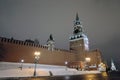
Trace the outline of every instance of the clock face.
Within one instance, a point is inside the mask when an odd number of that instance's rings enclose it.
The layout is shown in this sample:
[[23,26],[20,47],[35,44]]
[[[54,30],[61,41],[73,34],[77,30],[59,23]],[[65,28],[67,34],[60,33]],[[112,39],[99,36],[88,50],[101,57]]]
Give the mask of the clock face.
[[82,28],[80,26],[76,26],[74,29],[74,33],[76,34],[80,32],[82,32]]
[[78,29],[74,30],[74,33],[79,33],[80,31],[81,30]]

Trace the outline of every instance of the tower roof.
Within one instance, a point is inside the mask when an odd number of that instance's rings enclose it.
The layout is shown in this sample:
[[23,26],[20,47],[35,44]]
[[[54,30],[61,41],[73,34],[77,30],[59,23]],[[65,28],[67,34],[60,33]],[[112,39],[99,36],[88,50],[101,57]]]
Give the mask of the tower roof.
[[79,18],[78,13],[76,13],[76,17],[74,25],[80,25],[81,24]]
[[53,41],[54,43],[54,40],[52,34],[50,34],[49,39],[48,38],[47,43],[49,41]]
[[83,39],[83,38],[87,40],[87,36],[84,34],[82,26],[79,19],[78,13],[76,13],[76,17],[74,23],[74,27],[73,25],[74,29],[73,32],[73,36],[72,36],[69,38],[70,40]]
[[76,21],[78,21],[79,20],[78,13],[76,13]]

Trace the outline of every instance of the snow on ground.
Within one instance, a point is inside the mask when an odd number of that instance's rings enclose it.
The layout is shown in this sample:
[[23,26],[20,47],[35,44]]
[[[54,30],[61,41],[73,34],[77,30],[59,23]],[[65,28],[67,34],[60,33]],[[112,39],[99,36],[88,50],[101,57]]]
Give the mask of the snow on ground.
[[[29,77],[33,76],[33,74],[34,70],[32,69],[21,69],[23,70],[17,69],[11,69],[7,70],[1,70],[0,73],[0,77]],[[39,76],[49,76],[49,73],[46,71],[42,71],[44,70],[37,69],[37,73],[36,71],[38,77]]]
[[[0,78],[7,77],[32,77],[34,72],[34,64],[27,63],[23,63],[22,66],[22,71],[20,67],[21,67],[21,63],[16,63],[4,62],[0,62]],[[51,71],[53,76],[69,75],[76,75],[87,74],[94,73],[92,74],[101,73],[98,71],[78,71],[75,69],[67,68],[66,70],[66,66],[54,66],[56,65],[52,66],[54,65],[49,65],[37,64],[36,75],[37,76],[50,76],[50,73]]]

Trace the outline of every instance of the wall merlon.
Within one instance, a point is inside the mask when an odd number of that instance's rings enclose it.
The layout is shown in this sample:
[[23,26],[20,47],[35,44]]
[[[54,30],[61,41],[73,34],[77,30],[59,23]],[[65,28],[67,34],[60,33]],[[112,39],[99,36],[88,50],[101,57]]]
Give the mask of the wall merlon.
[[[0,42],[5,43],[9,43],[13,44],[26,46],[33,47],[41,48],[48,49],[48,48],[49,47],[45,46],[38,44],[28,42],[19,40],[16,40],[12,38],[11,39],[2,37],[0,37]],[[56,51],[62,51],[72,53],[72,51],[63,49],[55,48],[53,49]]]

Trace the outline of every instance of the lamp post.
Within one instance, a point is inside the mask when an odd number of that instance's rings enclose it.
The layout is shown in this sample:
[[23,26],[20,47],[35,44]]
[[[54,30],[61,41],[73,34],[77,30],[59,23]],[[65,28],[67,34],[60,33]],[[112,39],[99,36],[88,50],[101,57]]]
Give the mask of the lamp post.
[[66,60],[65,63],[66,68],[65,68],[67,72],[67,66],[68,62]]
[[40,52],[35,51],[37,52],[34,53],[35,59],[34,63],[35,65],[34,70],[34,74],[32,75],[36,76],[36,68],[38,61],[40,57]]
[[91,58],[87,57],[85,59],[86,64],[86,68],[89,69],[89,64],[88,64],[91,60]]
[[19,62],[21,62],[21,66],[20,67],[22,71],[24,60],[23,59]]

